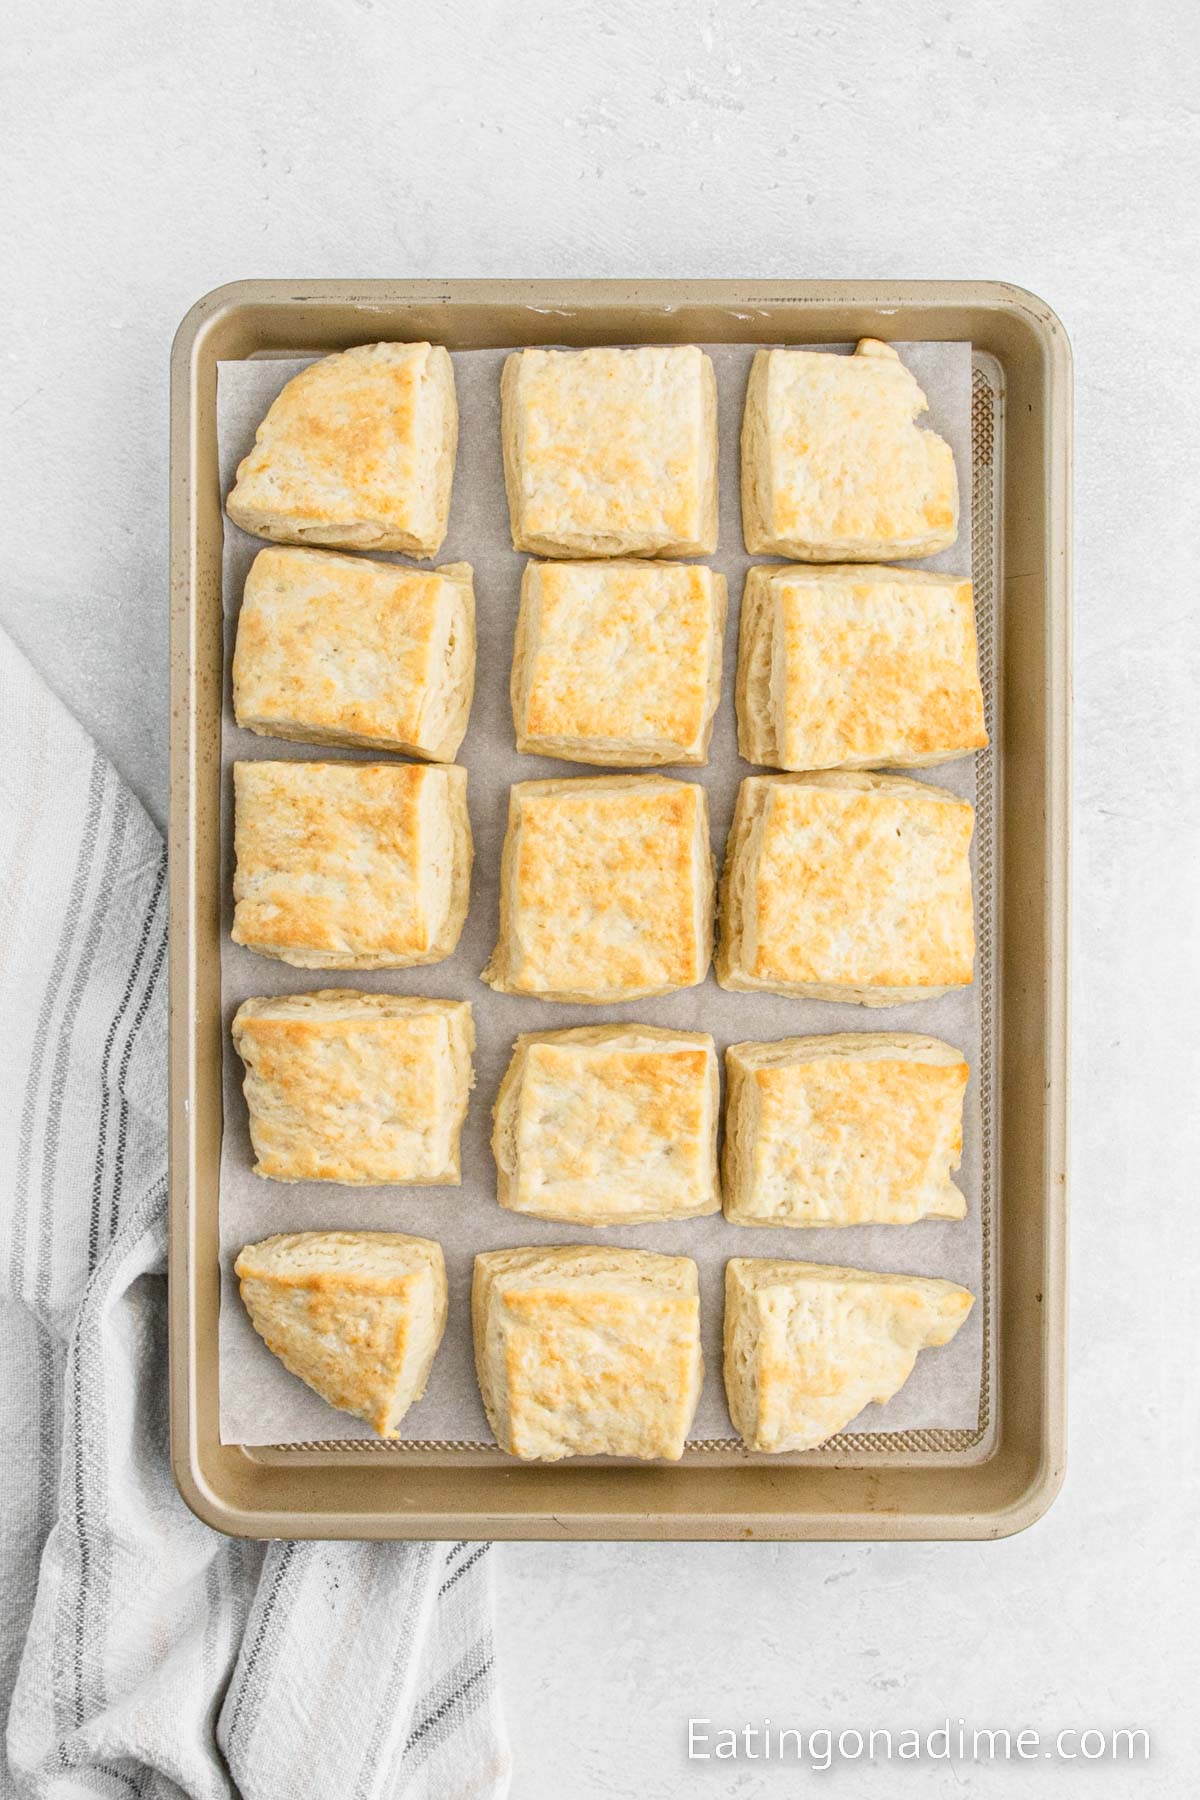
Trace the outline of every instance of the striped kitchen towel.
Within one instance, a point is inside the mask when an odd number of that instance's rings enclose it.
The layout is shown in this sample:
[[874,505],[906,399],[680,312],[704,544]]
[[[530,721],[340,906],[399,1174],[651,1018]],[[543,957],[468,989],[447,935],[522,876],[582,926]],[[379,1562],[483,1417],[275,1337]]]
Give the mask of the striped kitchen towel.
[[195,1521],[176,1494],[168,1466],[165,1367],[166,1135],[165,860],[161,841],[136,800],[7,639],[0,634],[0,1186],[4,1248],[0,1296],[0,1543],[0,1691],[8,1720],[1,1792],[41,1796],[243,1796],[243,1800],[461,1800],[507,1794],[510,1766],[494,1673],[488,1545],[247,1544],[225,1539]]

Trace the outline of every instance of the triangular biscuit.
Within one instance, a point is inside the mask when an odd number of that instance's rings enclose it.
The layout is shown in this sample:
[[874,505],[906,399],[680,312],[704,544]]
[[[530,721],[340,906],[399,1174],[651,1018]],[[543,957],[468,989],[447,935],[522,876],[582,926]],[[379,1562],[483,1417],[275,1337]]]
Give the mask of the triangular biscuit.
[[256,1331],[285,1366],[331,1405],[360,1417],[382,1437],[394,1438],[407,1408],[421,1396],[446,1322],[447,1292],[443,1252],[436,1242],[397,1233],[355,1232],[308,1232],[276,1236],[244,1248],[235,1263],[241,1294]]
[[447,350],[427,343],[382,343],[356,347],[310,364],[285,384],[257,429],[254,446],[240,464],[226,507],[229,517],[244,530],[283,543],[398,551],[421,557],[435,555],[445,537],[457,440],[457,412],[453,371]]
[[908,1379],[921,1349],[945,1344],[955,1335],[974,1303],[969,1291],[947,1280],[792,1261],[736,1258],[726,1268],[725,1381],[731,1418],[749,1448],[766,1452],[811,1450],[836,1434],[868,1404],[888,1401]]

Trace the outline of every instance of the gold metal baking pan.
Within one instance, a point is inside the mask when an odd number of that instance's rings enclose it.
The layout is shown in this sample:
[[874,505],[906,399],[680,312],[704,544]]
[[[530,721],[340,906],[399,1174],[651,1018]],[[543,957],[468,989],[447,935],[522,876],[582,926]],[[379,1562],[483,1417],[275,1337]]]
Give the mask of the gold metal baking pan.
[[[1008,284],[733,281],[567,282],[243,282],[213,291],[186,315],[173,347],[171,421],[171,671],[170,1395],[173,1470],[185,1501],[218,1530],[254,1537],[640,1539],[992,1538],[1020,1530],[1042,1515],[1062,1482],[1065,1432],[1071,353],[1061,324],[1041,300]],[[251,1450],[220,1444],[217,1387],[217,1219],[221,1110],[219,820],[222,675],[221,518],[216,431],[217,362],[262,354],[322,353],[370,340],[428,338],[454,349],[546,342],[841,342],[861,337],[970,340],[976,357],[973,422],[976,541],[986,544],[984,578],[997,584],[994,700],[1000,757],[992,799],[998,860],[990,1092],[994,1219],[984,1283],[992,1346],[979,1432],[908,1432],[902,1442],[851,1436],[806,1457],[772,1461],[702,1446],[674,1466],[521,1466],[493,1452],[432,1444],[403,1451],[363,1442]]]

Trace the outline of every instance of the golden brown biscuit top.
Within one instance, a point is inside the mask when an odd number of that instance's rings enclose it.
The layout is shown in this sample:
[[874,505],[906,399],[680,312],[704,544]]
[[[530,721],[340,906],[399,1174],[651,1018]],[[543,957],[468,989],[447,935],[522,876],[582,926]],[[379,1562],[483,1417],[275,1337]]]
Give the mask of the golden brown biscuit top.
[[664,739],[688,745],[702,733],[706,715],[713,630],[712,575],[706,568],[686,566],[576,563],[540,565],[537,576],[538,606],[536,643],[528,676],[524,731],[529,735]]
[[453,1072],[448,1022],[444,1015],[432,1012],[395,1016],[238,1017],[234,1042],[245,1063],[254,1100],[253,1127],[259,1173],[290,1179],[354,1180],[368,1174],[387,1179],[388,1168],[435,1175],[446,1158]]
[[578,1433],[586,1446],[608,1438],[614,1450],[634,1451],[633,1438],[668,1444],[689,1423],[697,1348],[698,1298],[694,1295],[660,1293],[649,1287],[636,1293],[592,1284],[515,1288],[510,1280],[503,1289],[504,1361],[512,1448],[517,1455],[541,1454],[548,1441],[572,1441]]
[[917,756],[954,747],[982,747],[987,741],[977,666],[972,584],[966,579],[952,581],[920,571],[857,571],[851,566],[777,575],[771,583],[781,631],[784,678],[783,752],[789,765],[816,767],[873,755],[882,743]]
[[761,846],[755,881],[755,950],[752,973],[764,979],[886,987],[963,985],[971,980],[974,942],[968,855],[974,816],[970,804],[953,798],[925,800],[893,791],[771,781],[761,824]]
[[868,1402],[889,1400],[910,1373],[920,1348],[939,1346],[951,1340],[974,1305],[971,1293],[944,1279],[878,1273],[831,1265],[735,1258],[727,1266],[727,1308],[733,1292],[750,1307],[758,1334],[755,1349],[758,1428],[768,1443],[797,1435],[817,1444],[843,1426]]
[[853,356],[787,349],[769,352],[767,409],[771,462],[770,493],[774,534],[786,538],[856,542],[897,541],[924,535],[953,533],[957,518],[957,481],[951,447],[939,436],[914,424],[928,403],[917,381],[890,346],[864,339]]
[[[956,1164],[962,1150],[961,1098],[969,1076],[967,1062],[935,1063],[902,1058],[858,1060],[833,1055],[750,1071],[758,1090],[759,1110],[755,1148],[756,1178],[775,1189],[808,1190],[837,1175],[845,1181],[840,1217],[884,1218],[932,1180],[944,1187],[947,1160]],[[957,1120],[947,1131],[946,1120]]]
[[396,1233],[289,1233],[243,1249],[234,1263],[243,1298],[256,1329],[270,1349],[295,1373],[331,1404],[365,1418],[380,1435],[395,1436],[394,1421],[398,1387],[413,1343],[429,1342],[430,1325],[444,1314],[444,1264],[438,1244]]
[[422,902],[422,797],[426,784],[459,772],[419,765],[256,761],[236,764],[235,891],[244,936],[251,942],[304,946],[312,950],[338,952],[366,947],[389,953],[420,952],[430,947],[431,925]]
[[552,534],[567,522],[574,535],[655,532],[669,542],[694,537],[702,499],[702,476],[708,461],[702,381],[703,353],[694,346],[642,346],[632,349],[591,348],[580,351],[529,349],[521,353],[517,389],[521,522],[525,535]]
[[566,1044],[536,1043],[529,1045],[522,1083],[518,1129],[518,1186],[521,1191],[545,1195],[547,1190],[587,1189],[590,1183],[630,1181],[643,1194],[677,1190],[699,1180],[705,1171],[710,1145],[709,1054],[704,1048],[591,1049],[584,1051]]
[[443,575],[307,548],[266,548],[257,555],[247,578],[232,672],[241,716],[299,717],[306,725],[418,741],[439,639],[439,613],[448,585]]
[[237,469],[238,483],[254,481],[256,498],[269,498],[281,510],[302,512],[310,522],[337,525],[354,516],[367,516],[403,533],[423,528],[432,427],[422,414],[432,346],[427,343],[381,344],[357,347],[313,362],[290,380],[273,403],[257,434],[255,446]]
[[390,1435],[397,1385],[413,1338],[422,1331],[414,1316],[416,1306],[430,1293],[431,1277],[428,1271],[375,1282],[363,1276],[348,1284],[331,1272],[301,1277],[274,1275],[267,1282],[243,1271],[240,1291],[257,1330],[269,1349],[332,1405],[365,1419],[379,1436]]
[[670,983],[685,985],[697,979],[697,962],[704,954],[697,942],[697,881],[709,875],[696,869],[696,836],[704,805],[703,790],[691,783],[634,779],[627,784],[564,783],[557,792],[536,791],[544,785],[532,782],[512,791],[519,826],[516,877],[518,916],[513,934],[519,950],[517,981],[523,967],[535,972],[538,987],[551,991],[594,983],[599,969],[606,987],[634,987]]

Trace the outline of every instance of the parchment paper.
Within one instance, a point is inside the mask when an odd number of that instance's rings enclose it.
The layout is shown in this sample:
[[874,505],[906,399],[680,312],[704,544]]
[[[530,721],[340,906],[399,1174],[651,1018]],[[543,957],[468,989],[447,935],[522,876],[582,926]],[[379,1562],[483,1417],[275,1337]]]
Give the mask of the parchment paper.
[[[497,938],[499,866],[509,785],[522,779],[591,773],[586,767],[516,754],[507,688],[523,557],[511,551],[501,466],[499,388],[503,349],[455,354],[461,432],[449,532],[438,562],[465,560],[474,565],[479,642],[475,705],[459,760],[467,767],[475,856],[470,914],[455,956],[440,964],[406,971],[330,972],[295,969],[232,944],[232,761],[245,758],[372,759],[373,754],[296,744],[237,730],[232,718],[228,673],[242,588],[250,562],[263,545],[226,522],[223,572],[226,648],[223,760],[224,919],[222,977],[226,1027],[244,997],[335,986],[468,999],[476,1024],[475,1085],[463,1137],[461,1188],[352,1188],[322,1183],[286,1185],[254,1177],[240,1064],[226,1031],[220,1209],[222,1291],[219,1340],[221,1439],[252,1446],[371,1436],[367,1427],[327,1405],[285,1370],[253,1332],[237,1294],[231,1263],[243,1244],[286,1229],[390,1228],[434,1238],[444,1246],[450,1287],[450,1321],[425,1394],[402,1423],[405,1439],[491,1443],[474,1376],[469,1316],[472,1257],[479,1250],[530,1243],[604,1242],[692,1256],[699,1265],[706,1379],[692,1434],[697,1441],[732,1439],[720,1376],[723,1267],[730,1255],[788,1257],[949,1277],[980,1293],[983,1246],[980,1209],[979,982],[961,994],[884,1010],[723,991],[714,980],[672,996],[615,1007],[580,1007],[496,994],[477,978]],[[489,1113],[517,1033],[621,1020],[709,1031],[717,1043],[852,1030],[914,1030],[942,1037],[964,1050],[971,1064],[961,1182],[970,1204],[967,1220],[839,1229],[745,1228],[715,1218],[594,1231],[507,1213],[496,1204]],[[711,562],[728,577],[730,603],[722,694],[707,768],[666,771],[707,786],[719,867],[739,781],[752,769],[737,756],[733,698],[740,594],[746,567],[738,495],[738,440],[751,347],[710,345],[720,391],[720,550]],[[868,1406],[851,1428],[857,1432],[975,1427],[979,1419],[983,1310],[979,1303],[951,1346],[922,1354],[909,1381],[886,1407]],[[951,442],[957,465],[963,516],[957,545],[920,565],[968,575],[971,569],[971,349],[964,343],[898,345],[929,398],[927,423]],[[222,494],[274,396],[309,358],[222,363],[219,370],[218,409]],[[974,799],[974,759],[964,758],[931,772],[936,783]]]

